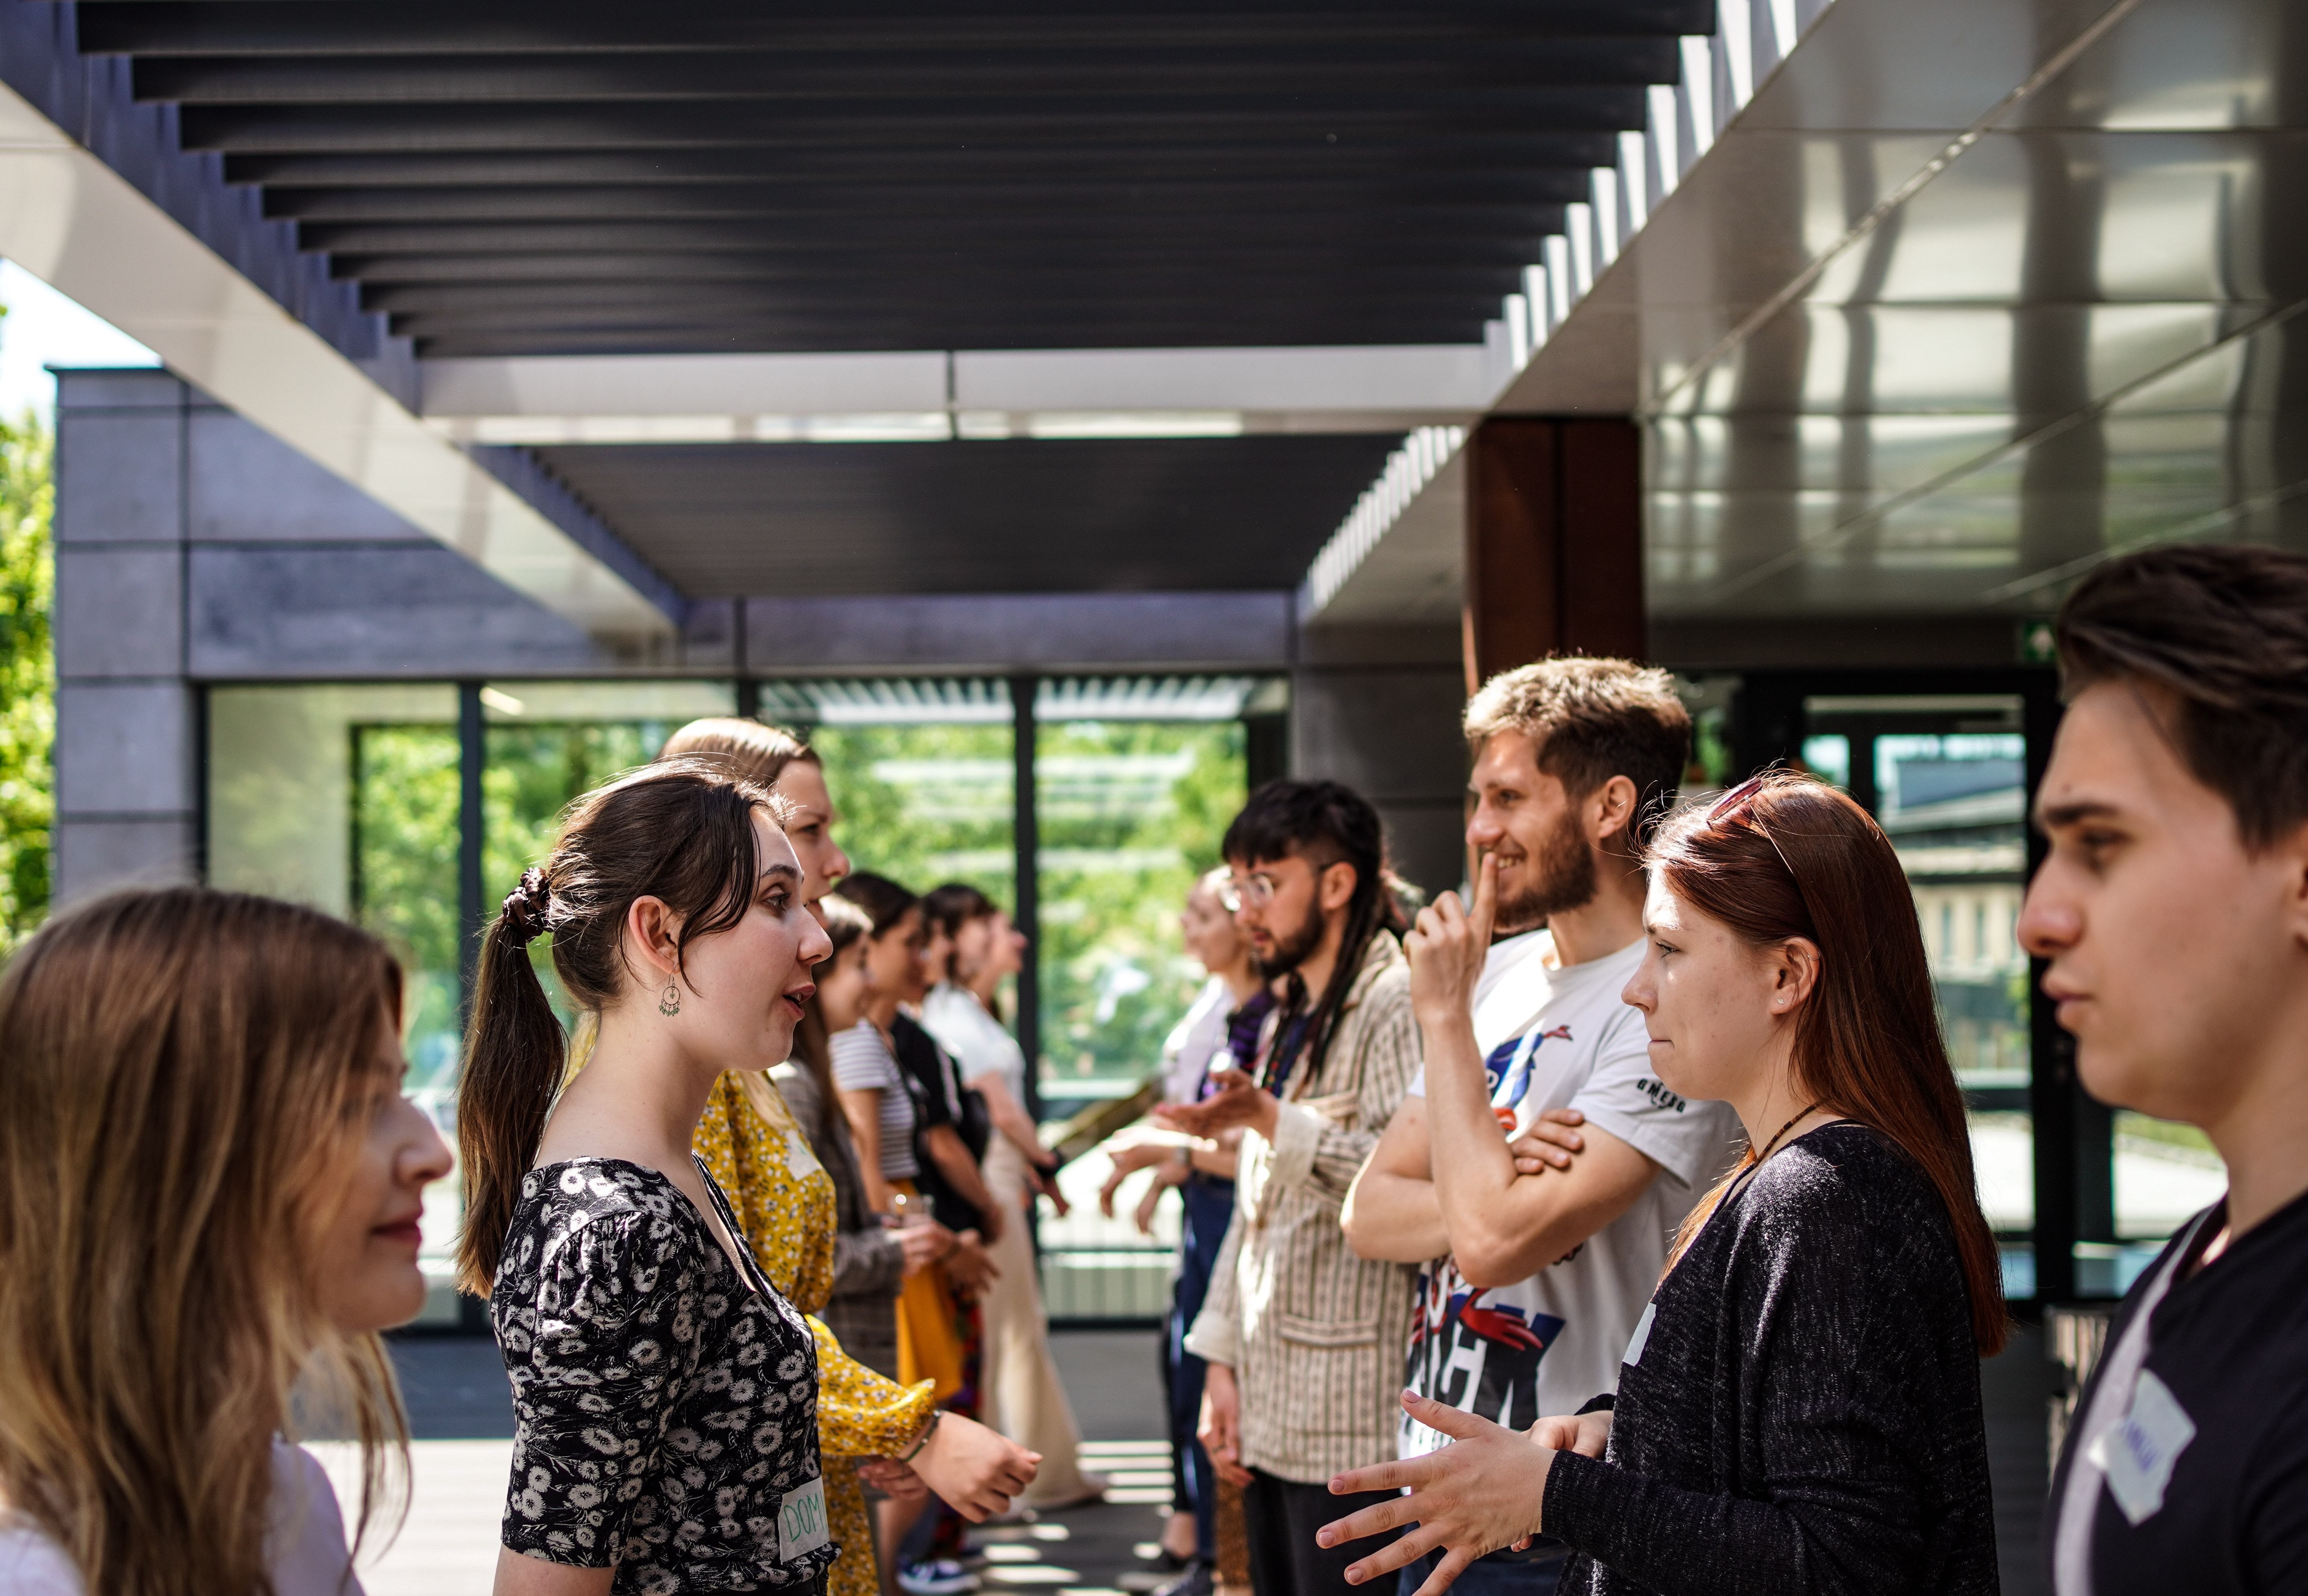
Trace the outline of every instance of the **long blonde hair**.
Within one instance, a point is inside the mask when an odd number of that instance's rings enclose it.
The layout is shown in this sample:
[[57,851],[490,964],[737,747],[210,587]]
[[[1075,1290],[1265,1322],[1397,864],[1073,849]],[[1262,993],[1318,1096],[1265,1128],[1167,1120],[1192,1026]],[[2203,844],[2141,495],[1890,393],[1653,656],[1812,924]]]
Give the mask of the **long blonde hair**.
[[250,896],[178,887],[113,895],[52,919],[13,958],[0,986],[0,1505],[52,1538],[79,1568],[84,1590],[108,1596],[243,1596],[271,1590],[264,1559],[276,1435],[292,1432],[297,1412],[324,1413],[359,1439],[363,1463],[362,1532],[376,1503],[406,1479],[407,1429],[389,1361],[377,1336],[339,1334],[316,1306],[313,1273],[329,1223],[330,1171],[348,1156],[379,1089],[378,1026],[399,1021],[401,973],[375,939],[320,913]]

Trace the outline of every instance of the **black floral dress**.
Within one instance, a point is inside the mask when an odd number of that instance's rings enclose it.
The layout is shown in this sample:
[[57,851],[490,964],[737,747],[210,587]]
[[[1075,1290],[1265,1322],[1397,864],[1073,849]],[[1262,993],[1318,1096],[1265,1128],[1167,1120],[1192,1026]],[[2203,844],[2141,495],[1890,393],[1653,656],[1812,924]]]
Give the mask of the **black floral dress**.
[[[584,1158],[544,1166],[526,1176],[493,1288],[492,1317],[512,1388],[517,1427],[502,1543],[514,1550],[569,1566],[616,1567],[615,1592],[813,1589],[839,1553],[826,1532],[815,1413],[818,1369],[810,1330],[748,1258],[742,1276],[683,1192],[658,1171],[620,1160]],[[743,1236],[723,1195],[707,1173],[705,1186],[733,1237]]]

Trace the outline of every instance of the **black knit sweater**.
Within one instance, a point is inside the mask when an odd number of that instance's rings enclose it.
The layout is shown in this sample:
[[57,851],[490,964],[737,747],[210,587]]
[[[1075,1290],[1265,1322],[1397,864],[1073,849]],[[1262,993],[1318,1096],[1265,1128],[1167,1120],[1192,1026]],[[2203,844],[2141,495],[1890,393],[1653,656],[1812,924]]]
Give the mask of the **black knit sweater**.
[[1581,1554],[1563,1582],[1565,1592],[1657,1592],[1660,1596],[1845,1592],[1877,1596],[1994,1592],[1999,1589],[1977,1357],[1964,1279],[1944,1204],[1914,1163],[1878,1134],[1846,1122],[1814,1130],[1784,1147],[1714,1214],[1654,1298],[1654,1315],[1637,1363],[1623,1368],[1606,1459],[1557,1454],[1546,1487],[1542,1526]]

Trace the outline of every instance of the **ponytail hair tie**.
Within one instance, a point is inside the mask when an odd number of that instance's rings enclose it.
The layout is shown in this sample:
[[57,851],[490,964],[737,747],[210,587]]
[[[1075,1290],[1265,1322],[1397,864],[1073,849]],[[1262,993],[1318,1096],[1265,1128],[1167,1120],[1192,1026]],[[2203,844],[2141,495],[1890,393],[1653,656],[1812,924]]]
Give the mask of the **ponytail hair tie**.
[[552,895],[544,870],[534,866],[523,872],[518,886],[504,898],[501,909],[503,919],[525,944],[545,931]]

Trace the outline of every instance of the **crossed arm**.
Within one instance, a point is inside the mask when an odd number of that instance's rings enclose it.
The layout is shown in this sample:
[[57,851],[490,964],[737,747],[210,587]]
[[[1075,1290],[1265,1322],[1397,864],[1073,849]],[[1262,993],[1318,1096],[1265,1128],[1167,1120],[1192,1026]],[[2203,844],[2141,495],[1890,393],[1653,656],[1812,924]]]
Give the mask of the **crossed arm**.
[[[1351,1248],[1365,1257],[1415,1264],[1451,1253],[1465,1278],[1477,1286],[1504,1285],[1525,1278],[1564,1257],[1630,1208],[1661,1166],[1619,1137],[1590,1126],[1569,1129],[1569,1113],[1551,1112],[1513,1146],[1501,1132],[1472,1023],[1473,995],[1489,943],[1495,894],[1496,862],[1486,858],[1471,914],[1449,892],[1423,912],[1405,945],[1411,963],[1410,993],[1424,1058],[1426,1096],[1404,1099],[1348,1191],[1341,1219]],[[1578,1155],[1565,1160],[1556,1148],[1572,1148]]]
[[1478,1059],[1466,1092],[1477,1114],[1455,1096],[1435,1102],[1436,1053],[1428,1051],[1429,1098],[1406,1098],[1348,1193],[1342,1217],[1349,1245],[1364,1257],[1418,1264],[1451,1253],[1471,1284],[1498,1286],[1526,1278],[1568,1255],[1627,1210],[1660,1170],[1658,1164],[1616,1137],[1585,1123],[1576,1111],[1552,1111],[1528,1137],[1509,1144],[1482,1094],[1483,1075]]

